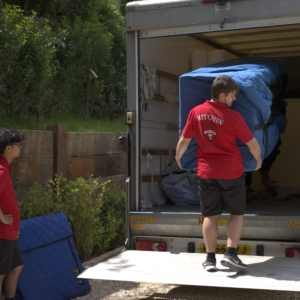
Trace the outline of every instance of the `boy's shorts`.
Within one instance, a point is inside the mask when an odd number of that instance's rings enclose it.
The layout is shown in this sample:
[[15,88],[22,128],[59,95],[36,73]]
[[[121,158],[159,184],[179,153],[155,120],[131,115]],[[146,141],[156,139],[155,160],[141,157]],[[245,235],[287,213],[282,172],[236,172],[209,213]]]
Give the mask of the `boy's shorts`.
[[236,179],[210,179],[202,178],[198,177],[198,193],[200,200],[200,209],[203,216],[209,216],[220,215],[223,210],[233,215],[244,215],[246,206],[246,200],[245,177],[244,173],[242,176]]
[[17,240],[14,240],[0,239],[0,275],[8,274],[14,269],[19,266],[23,265],[24,263],[21,252],[18,245]]

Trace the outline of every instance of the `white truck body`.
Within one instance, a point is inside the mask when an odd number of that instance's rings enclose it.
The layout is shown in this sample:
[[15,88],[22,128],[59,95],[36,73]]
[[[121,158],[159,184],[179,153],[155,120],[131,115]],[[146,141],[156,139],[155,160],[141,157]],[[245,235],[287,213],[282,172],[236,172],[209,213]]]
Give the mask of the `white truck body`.
[[[209,59],[215,59],[216,50],[220,50],[220,55],[232,57],[251,55],[280,58],[284,61],[290,74],[290,83],[289,90],[294,92],[295,98],[285,99],[288,103],[287,114],[289,124],[286,131],[282,136],[281,152],[271,171],[272,179],[281,186],[300,187],[300,158],[299,154],[300,140],[299,134],[300,124],[298,115],[300,111],[299,73],[300,65],[300,0],[238,0],[204,3],[200,0],[183,0],[153,1],[138,1],[127,4],[127,23],[128,111],[133,112],[133,123],[128,126],[128,168],[127,191],[127,250],[134,250],[136,242],[143,241],[166,242],[168,252],[175,254],[194,251],[203,260],[205,251],[202,230],[203,218],[197,206],[176,206],[167,204],[145,208],[142,204],[144,199],[156,198],[158,200],[163,198],[158,179],[167,165],[167,157],[173,156],[179,136],[178,132],[179,110],[177,103],[164,101],[168,94],[178,98],[178,81],[175,77],[191,71],[193,64],[209,63]],[[271,289],[275,279],[277,285],[276,289],[300,291],[299,277],[292,276],[294,280],[290,288],[291,273],[296,274],[299,267],[299,256],[296,249],[294,258],[286,258],[286,248],[300,249],[300,198],[289,201],[277,201],[265,199],[259,199],[247,206],[243,231],[240,243],[240,254],[246,254],[244,261],[250,263],[268,261],[266,274],[270,274],[272,285],[259,283],[262,279],[246,283],[240,287]],[[152,274],[139,281],[169,282],[159,278],[171,276],[168,270],[170,256],[160,253],[139,252],[135,262],[134,251],[127,251],[121,255],[114,271],[119,270],[116,279],[138,281],[137,276],[133,276],[130,267],[145,259],[155,260],[158,254],[163,258],[158,267],[161,277]],[[142,106],[139,92],[140,80],[140,64],[153,66],[160,70],[171,74],[160,74],[155,99],[150,101],[148,112]],[[219,232],[217,253],[224,254],[226,243],[226,227],[229,217],[227,213],[219,217]],[[208,284],[206,280],[198,280],[199,285],[238,287],[228,279],[222,286],[216,280]],[[256,191],[262,188],[258,174],[254,174],[253,187]],[[82,276],[105,279],[105,275],[90,275],[87,270]],[[146,152],[152,153],[151,168],[147,163]],[[183,261],[197,259],[195,255],[185,256]],[[276,273],[275,269],[286,264],[290,266]],[[176,283],[188,284],[187,277]],[[196,57],[207,52],[208,57]],[[199,271],[199,276],[204,278],[206,274]],[[246,276],[256,276],[254,271]],[[197,284],[191,277],[190,284]],[[106,270],[110,270],[108,261]],[[227,54],[222,55],[224,49]],[[175,283],[173,279],[168,283]]]

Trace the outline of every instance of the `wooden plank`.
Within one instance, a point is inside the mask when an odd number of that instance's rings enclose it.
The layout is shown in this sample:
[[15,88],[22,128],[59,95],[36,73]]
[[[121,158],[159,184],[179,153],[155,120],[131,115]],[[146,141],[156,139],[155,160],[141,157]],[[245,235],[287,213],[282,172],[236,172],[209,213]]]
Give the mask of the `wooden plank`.
[[67,177],[68,162],[67,161],[67,125],[63,124],[56,124],[55,127],[55,174],[63,174],[64,177]]
[[43,130],[46,131],[55,131],[55,125],[44,125],[44,126]]
[[106,154],[119,154],[124,153],[121,148],[119,142],[119,137],[126,137],[126,133],[122,132],[118,133],[113,133],[109,132],[105,133],[72,133],[68,132],[68,151],[67,153],[68,157],[96,156]]
[[48,181],[53,179],[54,173],[54,158],[32,158],[28,159],[22,159],[14,160],[11,165],[12,167],[11,171],[12,171],[13,184],[14,188],[24,187],[28,187],[33,186],[34,182],[37,182],[41,184],[46,184]]
[[155,94],[152,100],[159,101],[160,101],[164,102],[165,100],[164,96],[158,95]]
[[43,158],[41,157],[48,158],[54,158],[54,133],[52,132],[40,131],[33,131],[23,130],[19,132],[22,132],[24,135],[24,141],[22,141],[22,147],[20,155],[20,157],[16,160],[21,159],[36,158],[36,157]]
[[111,181],[108,183],[107,183],[106,187],[110,187],[112,189],[116,187],[117,188],[119,188],[123,190],[126,190],[126,183],[127,175],[125,174],[119,174],[121,175],[116,175],[104,177],[101,178],[103,182]]
[[157,70],[156,75],[162,77],[173,80],[178,81],[179,81],[179,76],[177,75],[166,72],[159,70]]
[[[142,154],[143,156],[147,155],[148,151],[152,156],[169,156],[169,150],[164,150],[148,149],[144,149],[142,150]],[[176,150],[172,150],[172,156],[175,156],[176,154]]]
[[[142,176],[142,182],[151,182],[151,176]],[[158,175],[154,175],[153,177],[153,181],[160,181],[162,180],[162,176]]]
[[127,156],[126,152],[121,154],[113,154],[97,156],[79,157],[68,157],[68,178],[71,180],[81,176],[87,178],[88,174],[93,174],[95,177],[104,176],[102,177],[122,174],[126,174],[127,160]]

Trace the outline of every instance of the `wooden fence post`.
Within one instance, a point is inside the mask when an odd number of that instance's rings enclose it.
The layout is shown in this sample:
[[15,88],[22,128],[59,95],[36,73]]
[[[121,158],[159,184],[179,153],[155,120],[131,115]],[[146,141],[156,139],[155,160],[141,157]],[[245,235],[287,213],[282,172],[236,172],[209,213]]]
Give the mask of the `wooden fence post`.
[[67,177],[67,169],[68,165],[67,154],[67,125],[63,124],[57,124],[53,125],[44,125],[44,130],[47,131],[54,131],[55,133],[55,140],[54,155],[55,159],[54,166],[54,170],[55,174],[59,174],[57,175],[63,174],[63,177]]

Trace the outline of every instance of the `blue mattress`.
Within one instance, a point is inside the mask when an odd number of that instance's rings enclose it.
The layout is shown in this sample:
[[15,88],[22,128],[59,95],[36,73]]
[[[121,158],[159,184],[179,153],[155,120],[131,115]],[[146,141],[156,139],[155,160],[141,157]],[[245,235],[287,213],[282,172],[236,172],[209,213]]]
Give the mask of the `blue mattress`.
[[[262,159],[268,156],[274,148],[284,125],[284,118],[281,116],[276,117],[272,123],[266,126],[268,123],[271,115],[272,93],[269,87],[275,83],[282,74],[289,75],[283,62],[275,58],[267,58],[251,57],[249,58],[241,58],[230,60],[199,69],[181,76],[179,83],[179,95],[180,99],[179,110],[179,137],[181,135],[186,123],[190,110],[206,101],[211,99],[211,85],[213,80],[220,75],[226,75],[234,79],[239,86],[240,92],[236,97],[237,99],[232,106],[232,109],[238,111],[243,117],[247,125],[258,141],[262,150]],[[187,150],[183,156],[181,162],[183,169],[187,171],[192,170],[196,170],[196,158],[197,144],[195,138],[193,138]],[[245,172],[252,171],[256,168],[256,161],[249,151],[248,147],[238,139],[236,139],[242,155]],[[264,129],[258,129],[264,126]]]
[[47,300],[63,300],[72,299],[88,293],[91,287],[87,279],[76,279],[77,274],[82,272],[83,268],[75,248],[73,238],[73,232],[69,224],[68,218],[63,212],[35,218],[20,222],[20,231],[23,235],[17,240],[24,260],[24,267],[19,278],[16,297],[17,300],[36,300],[40,299]]

